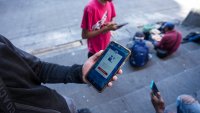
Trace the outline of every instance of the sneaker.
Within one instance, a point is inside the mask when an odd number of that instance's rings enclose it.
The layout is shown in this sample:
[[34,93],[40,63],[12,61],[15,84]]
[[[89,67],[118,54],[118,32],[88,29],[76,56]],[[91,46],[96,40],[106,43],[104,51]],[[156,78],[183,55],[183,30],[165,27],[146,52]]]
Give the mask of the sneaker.
[[78,113],[91,113],[91,111],[87,108],[81,108],[83,109],[78,109]]

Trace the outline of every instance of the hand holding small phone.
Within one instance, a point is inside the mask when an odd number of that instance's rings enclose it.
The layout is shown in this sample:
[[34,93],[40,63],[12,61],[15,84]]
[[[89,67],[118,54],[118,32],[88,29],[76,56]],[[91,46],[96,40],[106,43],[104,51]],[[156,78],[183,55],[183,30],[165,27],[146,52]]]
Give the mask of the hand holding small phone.
[[155,95],[156,96],[159,91],[154,81],[152,80],[150,85],[151,91],[152,89],[153,95]]
[[106,31],[106,32],[111,31],[113,31],[117,29],[117,24],[114,22],[107,22],[109,23],[105,23],[103,26],[105,27]]
[[159,113],[163,113],[165,109],[165,103],[161,95],[160,94],[160,93],[154,81],[152,81],[150,85],[150,87],[152,90],[151,94],[150,92],[151,100],[151,101],[154,107],[156,112]]
[[[95,54],[88,59],[84,64],[82,69],[83,77],[83,81],[86,83],[88,83],[86,79],[86,77],[88,72],[91,68],[97,61],[102,54],[103,52],[103,50],[101,50]],[[112,87],[112,81],[116,81],[118,78],[115,74],[115,77],[114,75],[111,81],[111,82],[108,83],[108,87]],[[117,73],[118,74],[122,74],[122,69],[119,69]]]

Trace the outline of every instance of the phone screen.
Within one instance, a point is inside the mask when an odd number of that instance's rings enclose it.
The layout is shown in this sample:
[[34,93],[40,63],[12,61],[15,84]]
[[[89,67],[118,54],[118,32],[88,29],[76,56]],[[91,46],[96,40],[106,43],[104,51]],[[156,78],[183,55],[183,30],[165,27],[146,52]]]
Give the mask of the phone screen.
[[90,70],[86,78],[100,93],[108,83],[113,76],[115,75],[119,68],[127,58],[129,56],[130,52],[129,50],[120,45],[115,42],[111,42],[106,49],[99,59],[95,64]]

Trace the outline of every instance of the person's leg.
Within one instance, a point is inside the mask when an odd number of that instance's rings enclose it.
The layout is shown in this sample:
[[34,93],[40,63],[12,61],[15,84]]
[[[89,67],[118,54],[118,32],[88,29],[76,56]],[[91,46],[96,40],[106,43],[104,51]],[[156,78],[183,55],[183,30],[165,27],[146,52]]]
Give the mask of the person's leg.
[[94,55],[93,53],[89,52],[88,53],[88,58],[89,58]]
[[200,106],[199,102],[192,97],[193,96],[187,95],[180,95],[177,99],[177,113],[200,113]]

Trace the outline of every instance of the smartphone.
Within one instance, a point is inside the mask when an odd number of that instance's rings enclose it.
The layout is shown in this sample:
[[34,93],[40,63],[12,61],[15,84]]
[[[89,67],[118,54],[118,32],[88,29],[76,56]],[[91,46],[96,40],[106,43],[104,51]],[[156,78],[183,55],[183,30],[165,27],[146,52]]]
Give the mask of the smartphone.
[[92,67],[87,74],[86,79],[98,92],[102,92],[103,90],[111,80],[112,78],[117,72],[125,62],[127,60],[131,53],[130,50],[117,43],[113,41],[110,42],[110,43],[104,51],[100,57],[97,61]]
[[119,29],[124,26],[128,24],[129,23],[121,23],[123,24],[118,24],[117,27],[117,29]]
[[152,79],[150,86],[151,89],[153,93],[153,95],[156,95],[159,91],[154,81]]

